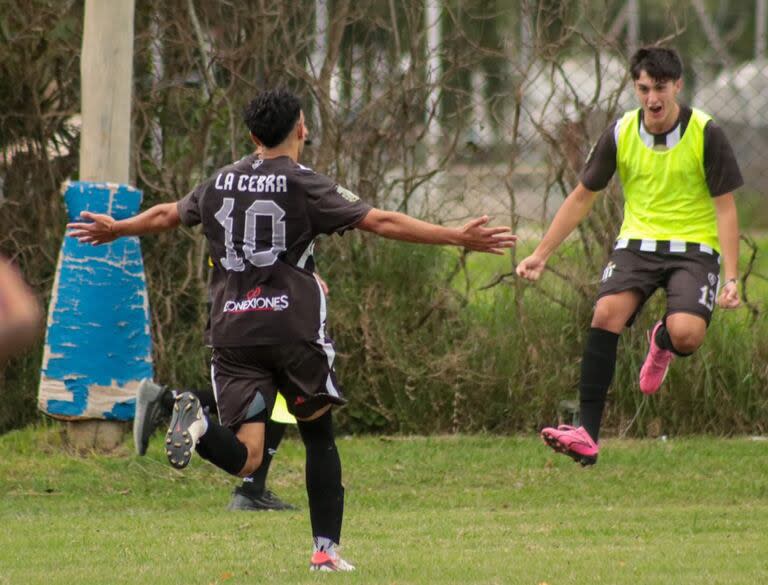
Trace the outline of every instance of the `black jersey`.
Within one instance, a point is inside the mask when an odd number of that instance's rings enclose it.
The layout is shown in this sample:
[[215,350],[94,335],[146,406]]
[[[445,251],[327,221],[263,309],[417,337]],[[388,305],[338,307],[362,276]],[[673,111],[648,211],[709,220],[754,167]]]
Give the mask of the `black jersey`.
[[237,347],[322,339],[326,307],[325,298],[313,274],[314,264],[312,256],[315,238],[320,234],[342,233],[362,220],[371,208],[352,193],[336,184],[329,178],[295,162],[287,156],[263,160],[251,155],[218,171],[177,203],[181,221],[188,226],[202,224],[213,264],[210,286],[211,309],[210,313],[211,339],[213,347]]

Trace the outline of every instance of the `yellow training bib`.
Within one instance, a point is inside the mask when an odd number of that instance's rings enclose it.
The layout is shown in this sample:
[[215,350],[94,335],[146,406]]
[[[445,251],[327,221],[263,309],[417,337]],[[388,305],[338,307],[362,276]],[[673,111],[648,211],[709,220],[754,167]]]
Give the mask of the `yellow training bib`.
[[272,421],[284,424],[296,424],[296,419],[288,410],[286,401],[282,394],[278,392],[272,413],[271,418]]

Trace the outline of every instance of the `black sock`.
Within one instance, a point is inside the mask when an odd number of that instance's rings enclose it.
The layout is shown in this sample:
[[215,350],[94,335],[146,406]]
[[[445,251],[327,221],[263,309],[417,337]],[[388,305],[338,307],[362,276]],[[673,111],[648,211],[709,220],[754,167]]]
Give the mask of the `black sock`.
[[306,481],[313,537],[325,537],[336,543],[340,541],[344,502],[344,488],[341,482],[342,477],[341,464],[334,438],[331,412],[329,411],[316,420],[310,421],[298,421],[298,427],[306,449]]
[[167,415],[171,415],[175,401],[176,396],[178,391],[174,390],[164,387],[160,400],[162,406]]
[[176,396],[185,391],[189,392],[197,397],[205,411],[217,416],[217,408],[215,396],[211,388],[205,390],[195,389],[183,390],[166,388],[163,393],[160,399],[164,409],[165,409],[169,415],[172,411]]
[[244,479],[241,489],[248,494],[255,496],[260,496],[266,488],[266,480],[272,460],[278,449],[280,443],[284,435],[287,425],[269,420],[266,422],[264,451],[261,466],[253,473]]
[[619,334],[597,328],[590,328],[581,364],[580,397],[580,409],[581,423],[596,443],[598,439],[600,426],[608,389],[614,375]]
[[203,408],[216,415],[217,411],[217,407],[215,395],[212,388],[208,388],[204,390],[195,389],[188,391],[194,394],[198,399],[203,407]]
[[229,428],[220,425],[208,417],[208,429],[200,439],[196,447],[196,452],[202,457],[228,473],[236,476],[241,471],[247,462],[248,454],[247,448]]
[[681,353],[675,348],[671,340],[671,337],[665,323],[663,323],[657,330],[654,339],[658,347],[672,352],[679,357],[687,357],[693,354],[691,353]]

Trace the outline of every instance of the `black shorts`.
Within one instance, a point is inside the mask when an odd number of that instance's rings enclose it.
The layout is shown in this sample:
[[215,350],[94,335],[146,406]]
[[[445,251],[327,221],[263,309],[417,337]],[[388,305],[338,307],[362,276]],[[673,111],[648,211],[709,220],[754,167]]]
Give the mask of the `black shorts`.
[[597,298],[629,290],[635,290],[641,294],[641,304],[626,325],[631,325],[645,303],[658,288],[664,288],[667,296],[667,306],[665,315],[681,312],[699,315],[709,324],[715,306],[718,291],[720,266],[718,254],[706,247],[702,247],[698,244],[683,244],[684,251],[670,251],[669,242],[657,242],[657,251],[641,251],[633,247],[634,241],[630,240],[629,247],[614,250],[603,273]]
[[308,417],[327,404],[344,405],[346,401],[333,368],[335,353],[331,339],[324,342],[301,341],[288,344],[241,347],[213,348],[211,364],[211,375],[221,424],[234,429],[250,418],[253,406],[262,400],[265,407],[264,421],[271,415],[278,389],[284,396],[289,411],[299,419]]

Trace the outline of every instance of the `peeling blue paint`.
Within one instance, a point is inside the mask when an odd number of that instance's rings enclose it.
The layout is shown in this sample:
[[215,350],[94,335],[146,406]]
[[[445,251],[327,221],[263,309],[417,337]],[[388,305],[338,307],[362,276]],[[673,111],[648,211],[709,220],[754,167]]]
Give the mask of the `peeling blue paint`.
[[[130,420],[134,417],[135,401],[134,390],[122,390],[127,383],[152,376],[151,345],[147,296],[142,257],[138,237],[123,238],[106,245],[94,247],[65,237],[62,245],[57,282],[52,296],[46,341],[47,359],[43,366],[40,404],[44,411],[53,416]],[[110,214],[117,219],[131,217],[138,212],[142,197],[141,191],[126,185],[85,182],[70,182],[64,195],[70,221],[79,221],[81,211]],[[111,403],[103,404],[96,412],[91,405],[90,388],[95,385],[110,388]],[[46,383],[62,381],[72,399],[47,399],[45,393]]]

